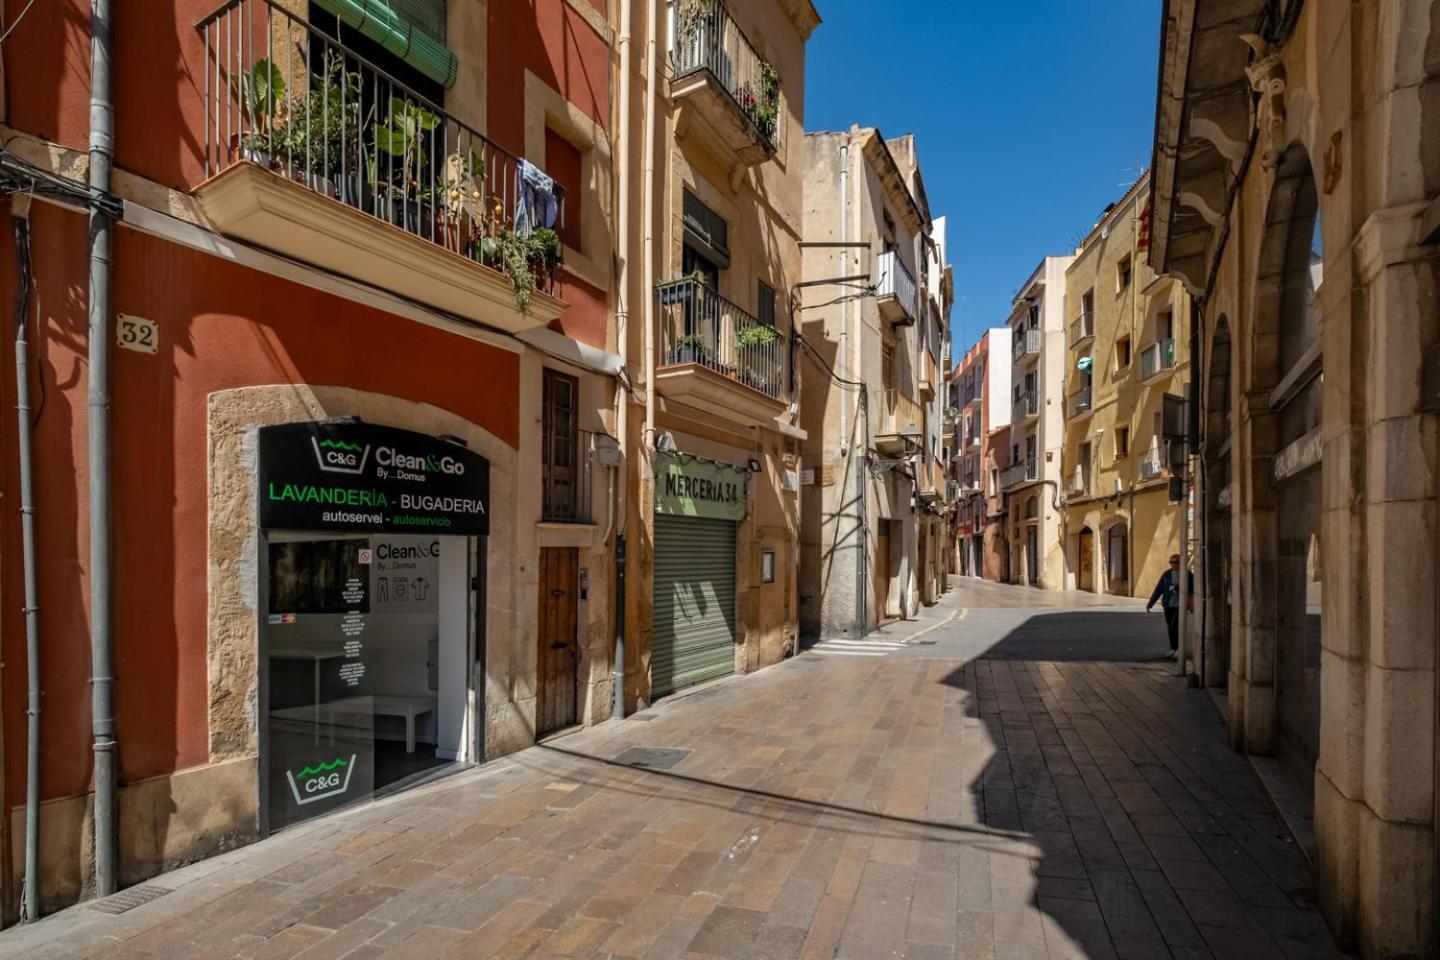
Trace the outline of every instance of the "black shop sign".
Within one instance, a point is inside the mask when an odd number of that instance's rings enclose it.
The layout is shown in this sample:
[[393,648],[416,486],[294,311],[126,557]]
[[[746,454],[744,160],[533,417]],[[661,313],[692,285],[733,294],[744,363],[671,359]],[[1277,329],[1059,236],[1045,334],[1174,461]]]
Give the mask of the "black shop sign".
[[259,428],[260,524],[270,529],[482,535],[489,533],[489,461],[457,443],[402,429],[355,422],[313,422]]

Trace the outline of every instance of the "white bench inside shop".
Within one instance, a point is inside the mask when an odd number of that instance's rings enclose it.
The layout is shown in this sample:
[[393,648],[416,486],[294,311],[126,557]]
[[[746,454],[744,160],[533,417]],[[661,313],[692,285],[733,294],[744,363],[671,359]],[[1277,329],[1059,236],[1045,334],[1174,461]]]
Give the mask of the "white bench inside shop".
[[315,705],[273,711],[276,715],[289,716],[293,719],[309,719],[316,713],[328,728],[330,742],[334,742],[337,719],[346,717],[365,718],[383,716],[403,719],[405,724],[405,742],[407,755],[415,752],[416,719],[428,713],[433,714],[437,706],[437,698],[432,695],[389,695],[377,694],[352,696]]

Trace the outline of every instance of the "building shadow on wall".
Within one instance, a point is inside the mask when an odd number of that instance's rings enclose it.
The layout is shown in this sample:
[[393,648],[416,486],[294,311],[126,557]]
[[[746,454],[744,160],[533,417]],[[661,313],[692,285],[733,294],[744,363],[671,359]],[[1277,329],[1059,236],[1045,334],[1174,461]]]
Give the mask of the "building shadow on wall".
[[989,894],[995,944],[1005,942],[1020,955],[1033,943],[1038,956],[1128,957],[1151,956],[1341,957],[1313,905],[1310,870],[1244,758],[1228,749],[1219,714],[1207,695],[1152,661],[1168,647],[1159,615],[1091,611],[1039,614],[1010,632],[978,659],[956,667],[940,681],[965,693],[966,733],[978,725],[977,748],[989,755],[969,779],[964,796],[981,826],[1028,841],[1028,870],[990,858]]

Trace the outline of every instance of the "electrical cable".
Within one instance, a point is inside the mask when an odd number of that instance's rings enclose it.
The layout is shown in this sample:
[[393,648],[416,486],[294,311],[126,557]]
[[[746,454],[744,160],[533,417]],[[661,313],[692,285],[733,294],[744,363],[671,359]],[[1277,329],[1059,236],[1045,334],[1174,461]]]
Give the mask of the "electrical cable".
[[35,0],[30,0],[3,34],[0,34],[0,44],[4,43],[21,23],[34,5]]

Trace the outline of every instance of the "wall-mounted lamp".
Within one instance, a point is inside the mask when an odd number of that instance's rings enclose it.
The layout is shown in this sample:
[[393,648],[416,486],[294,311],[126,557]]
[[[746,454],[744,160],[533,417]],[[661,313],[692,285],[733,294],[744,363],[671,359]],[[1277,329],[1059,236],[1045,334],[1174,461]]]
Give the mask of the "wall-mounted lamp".
[[748,468],[753,473],[760,473],[762,468],[760,461],[752,457],[748,462]]

